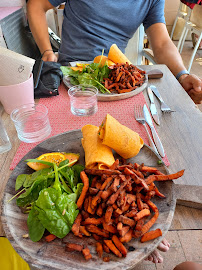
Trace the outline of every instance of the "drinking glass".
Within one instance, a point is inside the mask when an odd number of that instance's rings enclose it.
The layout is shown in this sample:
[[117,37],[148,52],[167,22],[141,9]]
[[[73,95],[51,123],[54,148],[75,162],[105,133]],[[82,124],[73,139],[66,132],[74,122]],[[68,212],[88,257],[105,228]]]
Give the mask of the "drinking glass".
[[40,141],[44,139],[50,135],[51,131],[51,127],[49,121],[48,114],[48,110],[44,105],[34,104],[27,104],[19,107],[13,110],[11,114],[11,118],[15,125],[19,139],[27,143],[32,143]]
[[0,86],[0,100],[3,106],[5,111],[9,114],[16,108],[20,106],[25,104],[34,103],[34,92],[33,75],[31,75],[31,77],[27,80],[17,84],[11,85],[6,85]]
[[98,109],[97,104],[97,98],[98,90],[96,87],[92,86],[89,86],[78,85],[71,87],[68,91],[68,92],[70,99],[71,110],[72,114],[79,116],[88,116],[92,115],[96,113]]
[[0,154],[1,154],[10,150],[11,148],[11,144],[5,128],[2,121],[1,116],[0,114]]

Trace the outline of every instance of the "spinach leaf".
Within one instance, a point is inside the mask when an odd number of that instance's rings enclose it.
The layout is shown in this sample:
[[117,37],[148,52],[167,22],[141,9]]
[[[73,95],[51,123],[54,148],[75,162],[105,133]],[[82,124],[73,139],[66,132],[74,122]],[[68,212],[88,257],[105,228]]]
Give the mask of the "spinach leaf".
[[79,85],[80,84],[85,86],[86,85],[89,86],[87,85],[97,86],[97,85],[96,81],[95,81],[93,76],[91,74],[87,73],[84,73],[78,76]]
[[33,206],[28,216],[27,223],[28,226],[30,239],[34,242],[35,242],[39,241],[42,237],[44,233],[45,229],[45,228],[42,224],[38,217],[39,213],[39,210],[38,212],[37,207]]
[[75,186],[76,186],[78,182],[81,182],[80,175],[81,171],[85,170],[84,169],[84,166],[79,164],[75,165],[72,167],[72,169],[74,174],[74,178],[73,182]]
[[27,174],[20,174],[22,175],[18,175],[17,179],[16,177],[15,189],[16,191],[22,187],[23,185],[24,187],[24,184],[27,180],[31,178],[31,176]]
[[[69,164],[69,160],[67,158],[65,161],[64,159],[61,163],[60,161],[58,168],[60,168],[68,164]],[[62,168],[61,170],[63,170]],[[65,168],[64,167],[64,169],[65,169]]]
[[41,175],[51,179],[54,179],[54,175],[50,173],[54,171],[53,170],[52,168],[44,168],[46,169],[42,169],[33,173],[30,175],[29,176],[31,177],[27,177],[26,181],[24,182],[23,187],[27,188],[31,186],[32,185],[34,181],[36,181],[39,176],[41,176]]
[[69,194],[73,192],[67,185],[62,176],[61,175],[60,173],[59,176],[59,177],[62,182],[62,185],[61,186],[64,191]]
[[76,76],[78,77],[79,71],[75,71],[73,70],[69,67],[65,66],[61,66],[60,68],[62,71],[64,76],[68,76],[66,75],[71,76],[77,77]]
[[56,164],[54,164],[55,179],[55,181],[53,185],[53,189],[54,188],[61,193],[62,193],[61,189],[61,185],[59,179],[59,177],[58,168]]
[[[46,230],[60,238],[62,238],[68,234],[79,212],[77,208],[76,202],[81,193],[83,186],[83,182],[81,184],[80,173],[85,168],[81,165],[74,165],[73,167],[69,167],[69,160],[66,160],[60,163],[59,168],[54,162],[50,167],[35,172],[29,175],[25,174],[19,175],[16,180],[16,190],[23,186],[25,191],[16,200],[18,207],[24,207],[30,210],[29,213],[27,222],[29,230],[30,239],[35,242],[40,240],[44,233],[45,228]],[[38,162],[36,159],[34,162]]]
[[76,187],[74,189],[75,194],[74,192],[75,195],[76,193],[76,202],[79,197],[82,191],[83,187],[83,183],[78,183]]
[[74,176],[74,174],[71,168],[67,166],[67,167],[61,169],[60,168],[69,163],[69,161],[67,160],[62,161],[59,165],[59,172],[67,181],[71,189],[73,190],[74,186],[73,182]]
[[70,199],[76,203],[77,199],[77,197],[76,193],[70,193],[72,194],[68,194],[68,198]]
[[[59,172],[67,181],[70,187],[73,191],[74,193],[77,188],[77,183],[81,181],[80,178],[80,172],[84,170],[84,166],[79,164],[78,164],[71,167],[66,167],[60,170]],[[67,159],[59,164],[59,169],[65,165],[69,163],[69,162]]]
[[40,192],[38,200],[36,201],[36,205],[38,208],[39,213],[38,217],[41,222],[46,229],[51,233],[55,235],[60,238],[64,237],[68,234],[79,211],[75,202],[70,199],[66,193],[61,194],[60,191],[53,188],[46,188]]
[[39,193],[42,189],[47,188],[48,184],[47,177],[46,177],[42,175],[40,176],[39,176],[35,182],[34,181],[31,187],[30,187],[23,193],[17,198],[16,202],[19,207],[23,207],[28,205],[38,199]]
[[73,85],[78,85],[79,83],[78,79],[74,77],[70,77],[70,83]]

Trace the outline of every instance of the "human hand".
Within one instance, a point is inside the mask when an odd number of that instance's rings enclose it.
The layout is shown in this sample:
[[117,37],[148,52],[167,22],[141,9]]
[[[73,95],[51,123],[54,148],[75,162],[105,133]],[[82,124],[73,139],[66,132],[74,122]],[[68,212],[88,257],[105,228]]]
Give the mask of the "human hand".
[[198,104],[202,103],[202,79],[201,79],[195,75],[189,75],[185,74],[187,75],[182,75],[179,79],[179,81],[185,90],[195,103]]
[[42,60],[44,61],[48,61],[57,62],[57,57],[53,51],[46,51],[43,55]]

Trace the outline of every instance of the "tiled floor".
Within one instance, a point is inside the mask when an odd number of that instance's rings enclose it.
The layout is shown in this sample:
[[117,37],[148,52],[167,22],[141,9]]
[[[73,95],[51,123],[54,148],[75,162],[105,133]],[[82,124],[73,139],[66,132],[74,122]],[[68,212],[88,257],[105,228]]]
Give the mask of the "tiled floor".
[[175,266],[185,261],[191,261],[196,262],[202,265],[202,230],[197,230],[195,231],[191,230],[188,230],[184,231],[169,231],[166,236],[166,238],[169,242],[172,245],[167,253],[160,252],[164,259],[164,262],[160,264],[154,264],[150,262],[146,261],[141,262],[138,266],[133,269],[136,270],[173,270]]
[[[160,252],[164,259],[164,262],[161,264],[154,264],[150,262],[144,261],[134,268],[134,270],[173,270],[175,266],[185,261],[193,261],[201,264],[202,269],[202,210],[197,210],[182,206],[177,206],[174,218],[169,232],[167,233],[166,238],[169,242],[172,245],[167,253]],[[194,61],[192,66],[191,73],[196,75],[202,78],[202,50],[198,50]],[[187,69],[192,52],[192,42],[186,41],[184,46],[182,54],[182,58]],[[188,221],[185,225],[186,216],[187,212],[191,211],[195,221],[197,219],[198,223],[192,224],[191,225]],[[184,215],[182,222],[178,215],[178,211],[183,211]],[[202,105],[199,105],[199,107],[202,112]],[[195,229],[188,229],[193,228]],[[177,42],[174,43],[177,44]]]

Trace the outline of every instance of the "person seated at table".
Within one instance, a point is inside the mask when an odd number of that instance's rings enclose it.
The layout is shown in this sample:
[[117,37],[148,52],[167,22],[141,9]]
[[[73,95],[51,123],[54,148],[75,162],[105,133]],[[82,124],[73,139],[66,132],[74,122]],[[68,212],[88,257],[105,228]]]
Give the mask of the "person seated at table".
[[[59,52],[59,62],[64,65],[71,61],[80,60],[88,61],[101,54],[102,50],[107,54],[111,45],[114,43],[124,52],[128,42],[142,22],[150,42],[154,55],[156,63],[161,64],[165,64],[177,78],[185,90],[195,103],[201,103],[202,99],[202,80],[196,76],[188,73],[186,70],[180,55],[176,47],[171,40],[166,29],[164,14],[164,0],[129,0],[125,1],[119,0],[115,1],[105,0],[102,1],[98,0],[91,1],[80,0],[66,1],[62,31],[62,40]],[[43,61],[57,61],[57,56],[53,53],[49,38],[48,29],[45,15],[46,11],[55,7],[64,2],[61,0],[28,0],[27,6],[28,18],[29,24],[33,35],[42,55]]]

